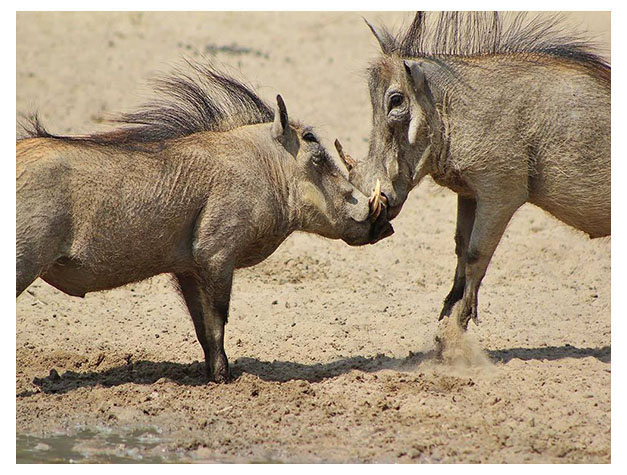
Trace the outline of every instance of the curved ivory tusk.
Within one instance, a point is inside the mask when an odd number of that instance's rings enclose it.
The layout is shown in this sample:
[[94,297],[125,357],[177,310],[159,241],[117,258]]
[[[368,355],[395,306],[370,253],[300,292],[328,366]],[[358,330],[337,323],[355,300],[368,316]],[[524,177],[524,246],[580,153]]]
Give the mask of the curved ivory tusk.
[[380,195],[380,199],[382,206],[387,208],[388,204],[388,200],[386,196],[382,194]]
[[334,144],[338,153],[341,158],[344,158],[343,148],[339,140],[339,139],[336,138]]
[[334,144],[339,155],[342,160],[348,169],[350,171],[356,164],[355,160],[348,154],[344,154],[343,148],[339,140],[337,138],[334,143]]
[[373,221],[377,219],[381,211],[382,206],[381,199],[381,190],[380,181],[378,178],[372,195],[369,200],[370,210],[370,216]]
[[379,217],[381,210],[380,203],[375,209],[371,208],[370,220],[373,222]]

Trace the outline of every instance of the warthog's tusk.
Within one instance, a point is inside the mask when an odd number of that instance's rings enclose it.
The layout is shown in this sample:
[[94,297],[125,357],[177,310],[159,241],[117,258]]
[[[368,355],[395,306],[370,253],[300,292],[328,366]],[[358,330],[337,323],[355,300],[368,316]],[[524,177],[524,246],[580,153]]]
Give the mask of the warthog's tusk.
[[343,149],[343,148],[340,141],[336,137],[334,144],[341,158],[344,158]]
[[383,194],[381,194],[380,197],[380,199],[382,206],[387,208],[388,202],[388,201],[387,197]]
[[345,164],[349,171],[356,165],[356,161],[348,154],[344,154],[343,148],[339,140],[337,138],[334,143],[334,144],[339,155],[342,160]]
[[381,188],[380,181],[381,180],[377,179],[374,190],[372,195],[369,199],[370,217],[371,220],[374,221],[379,217],[382,207],[381,196]]

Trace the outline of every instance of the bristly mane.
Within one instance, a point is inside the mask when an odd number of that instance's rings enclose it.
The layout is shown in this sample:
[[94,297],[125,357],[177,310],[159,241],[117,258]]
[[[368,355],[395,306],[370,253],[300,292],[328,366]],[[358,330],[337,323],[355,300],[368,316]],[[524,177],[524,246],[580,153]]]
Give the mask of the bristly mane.
[[608,63],[594,53],[595,45],[578,32],[566,31],[562,25],[563,17],[559,14],[552,15],[547,18],[529,15],[524,12],[504,15],[506,23],[498,12],[441,12],[437,15],[418,11],[408,30],[395,36],[382,28],[381,48],[386,55],[394,54],[404,57],[437,57],[446,56],[469,57],[488,55],[519,54],[539,53],[572,60],[595,69],[610,69]]
[[241,82],[226,74],[217,70],[210,64],[204,65],[188,60],[189,72],[178,69],[172,75],[155,80],[154,85],[155,90],[161,97],[141,107],[137,111],[121,115],[112,121],[124,125],[112,131],[80,136],[57,136],[47,132],[36,114],[24,127],[26,134],[30,137],[44,137],[89,142],[97,144],[114,144],[130,146],[153,143],[206,131],[227,131],[241,126],[272,121],[274,114],[271,108],[257,96],[253,90]]

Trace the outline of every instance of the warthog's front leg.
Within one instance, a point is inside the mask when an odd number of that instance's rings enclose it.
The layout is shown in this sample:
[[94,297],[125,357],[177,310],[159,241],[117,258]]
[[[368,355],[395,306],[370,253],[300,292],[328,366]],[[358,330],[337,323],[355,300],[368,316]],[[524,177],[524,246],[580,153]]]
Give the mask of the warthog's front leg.
[[466,256],[464,293],[456,312],[457,321],[462,328],[466,329],[471,318],[476,324],[478,320],[477,308],[479,288],[493,254],[511,218],[517,209],[524,203],[524,199],[512,201],[505,203],[488,200],[483,200],[479,196],[477,203],[474,222]]
[[229,380],[228,360],[224,350],[224,327],[227,322],[232,281],[232,271],[220,273],[219,278],[213,276],[206,278],[196,275],[184,274],[177,274],[177,278],[188,308],[192,317],[197,337],[204,351],[207,377],[210,381],[225,382]]
[[439,319],[449,316],[454,305],[463,297],[466,280],[466,260],[470,238],[475,218],[476,201],[472,198],[463,197],[458,194],[457,223],[455,237],[455,250],[457,257],[457,263],[453,286],[451,290],[445,299],[443,307],[441,311]]

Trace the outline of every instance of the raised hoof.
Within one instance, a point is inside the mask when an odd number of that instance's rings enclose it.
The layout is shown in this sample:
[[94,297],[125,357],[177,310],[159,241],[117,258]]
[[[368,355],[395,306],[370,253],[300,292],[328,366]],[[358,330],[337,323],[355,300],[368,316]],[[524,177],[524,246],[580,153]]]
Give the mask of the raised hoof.
[[459,314],[458,319],[459,326],[464,330],[467,331],[469,322],[472,320],[478,327],[479,321],[476,308],[470,308],[465,310]]
[[445,301],[442,309],[439,316],[438,321],[441,321],[444,317],[448,317],[450,316],[453,305],[449,302]]
[[447,317],[451,315],[453,308],[458,301],[463,297],[463,288],[461,291],[457,290],[453,286],[453,288],[444,300],[442,309],[439,316],[438,321],[440,321],[445,317]]

